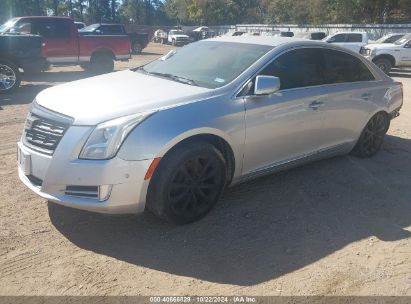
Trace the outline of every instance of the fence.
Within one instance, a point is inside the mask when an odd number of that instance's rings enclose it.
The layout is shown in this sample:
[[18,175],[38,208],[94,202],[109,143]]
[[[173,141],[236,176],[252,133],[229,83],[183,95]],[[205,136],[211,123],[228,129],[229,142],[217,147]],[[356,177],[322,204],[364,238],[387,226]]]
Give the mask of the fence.
[[[216,35],[221,35],[231,31],[241,31],[253,33],[260,33],[287,31],[291,31],[295,33],[306,32],[325,32],[327,35],[342,31],[364,31],[368,33],[372,39],[377,39],[388,33],[411,33],[411,24],[368,24],[364,25],[356,24],[335,24],[313,25],[278,24],[274,25],[258,24],[241,24],[237,25],[211,26],[208,27],[215,31]],[[174,27],[170,26],[154,26],[134,25],[130,24],[126,25],[127,31],[139,31],[149,33],[150,40],[155,30],[162,29],[168,31]],[[199,26],[182,26],[183,31],[188,32],[198,27]]]

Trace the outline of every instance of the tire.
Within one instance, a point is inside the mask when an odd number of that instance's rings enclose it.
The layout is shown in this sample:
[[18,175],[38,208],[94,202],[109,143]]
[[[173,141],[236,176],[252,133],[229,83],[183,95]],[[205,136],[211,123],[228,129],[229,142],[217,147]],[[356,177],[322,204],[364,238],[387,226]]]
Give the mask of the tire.
[[132,53],[135,54],[141,54],[142,50],[142,46],[141,43],[137,42],[134,42],[132,45]]
[[226,163],[221,152],[212,145],[204,142],[192,142],[178,146],[163,158],[154,173],[148,189],[147,202],[147,208],[153,213],[161,218],[178,225],[191,223],[202,218],[214,207],[221,195],[226,183],[227,177]]
[[384,73],[388,75],[390,72],[392,68],[392,64],[391,64],[390,60],[389,60],[385,58],[381,58],[374,61],[374,62]]
[[4,60],[0,60],[0,93],[8,93],[13,91],[20,86],[21,80],[21,75],[19,71],[18,67],[11,62]]
[[102,74],[112,72],[114,68],[114,62],[113,57],[111,54],[107,53],[97,53],[92,56],[90,63],[90,69],[93,73],[98,74]]
[[351,153],[356,156],[363,158],[368,158],[374,156],[380,149],[382,145],[385,135],[388,130],[389,126],[389,119],[387,114],[383,112],[379,112],[371,118],[367,124],[362,132],[358,141]]

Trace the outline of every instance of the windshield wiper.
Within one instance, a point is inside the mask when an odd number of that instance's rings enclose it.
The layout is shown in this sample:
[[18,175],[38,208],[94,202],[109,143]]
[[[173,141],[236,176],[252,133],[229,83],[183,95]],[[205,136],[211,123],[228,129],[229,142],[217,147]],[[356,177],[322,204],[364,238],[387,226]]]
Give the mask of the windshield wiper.
[[199,86],[198,85],[195,81],[184,77],[171,74],[167,73],[153,72],[149,72],[142,68],[142,70],[149,74],[166,78],[178,82],[195,86]]

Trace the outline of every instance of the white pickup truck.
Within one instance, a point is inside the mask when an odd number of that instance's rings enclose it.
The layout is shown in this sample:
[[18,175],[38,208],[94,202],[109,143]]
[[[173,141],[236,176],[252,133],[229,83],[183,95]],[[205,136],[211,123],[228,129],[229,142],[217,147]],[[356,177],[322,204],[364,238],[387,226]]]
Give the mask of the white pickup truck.
[[170,32],[168,34],[168,42],[176,46],[185,45],[189,43],[189,36],[184,34],[185,33],[181,30],[170,30]]
[[337,45],[354,51],[358,53],[360,52],[361,48],[367,45],[369,40],[369,35],[365,32],[339,32],[334,34],[330,35],[323,39],[323,41]]
[[383,71],[388,74],[393,67],[411,67],[411,33],[403,37],[392,44],[370,44],[364,47],[361,52],[367,59],[373,62]]

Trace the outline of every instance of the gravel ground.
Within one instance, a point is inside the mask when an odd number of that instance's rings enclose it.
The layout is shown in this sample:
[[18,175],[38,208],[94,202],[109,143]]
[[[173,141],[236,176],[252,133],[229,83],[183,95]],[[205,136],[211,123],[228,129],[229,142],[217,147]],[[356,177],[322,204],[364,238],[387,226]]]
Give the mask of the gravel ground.
[[[405,100],[401,115],[393,121],[381,152],[374,158],[365,160],[347,156],[322,161],[255,180],[229,189],[215,209],[203,220],[188,226],[178,227],[167,224],[148,214],[133,216],[111,216],[88,213],[55,205],[40,198],[22,185],[17,176],[16,167],[16,147],[30,103],[39,91],[53,85],[86,77],[85,73],[76,67],[56,68],[24,82],[19,90],[13,94],[0,96],[0,295],[284,295],[411,295],[411,71],[397,71],[393,76],[404,83]],[[128,63],[116,63],[116,70],[131,67],[151,60],[167,52],[171,47],[151,44],[142,55],[136,56]]]

